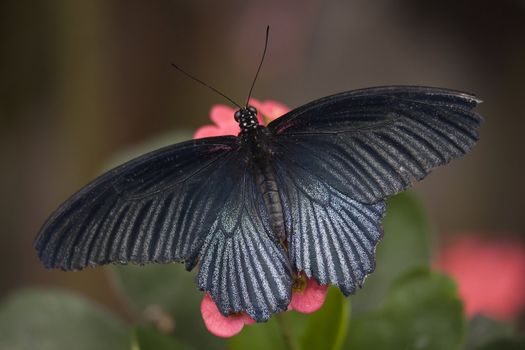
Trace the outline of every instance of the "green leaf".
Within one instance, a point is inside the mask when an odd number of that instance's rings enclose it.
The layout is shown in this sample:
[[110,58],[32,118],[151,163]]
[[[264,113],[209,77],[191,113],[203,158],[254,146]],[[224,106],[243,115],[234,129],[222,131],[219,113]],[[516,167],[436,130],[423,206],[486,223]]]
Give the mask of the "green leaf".
[[478,315],[473,318],[469,323],[468,328],[468,332],[465,343],[464,350],[504,350],[525,349],[525,339],[516,335],[516,332],[511,325],[484,316]]
[[[225,341],[212,335],[206,330],[200,314],[200,303],[204,295],[196,288],[194,273],[187,272],[181,263],[164,265],[154,264],[143,266],[109,266],[108,271],[115,284],[117,291],[123,294],[125,299],[138,318],[144,322],[152,323],[162,327],[161,323],[173,325],[172,334],[178,339],[196,348],[217,349],[225,349]],[[163,323],[161,318],[167,319]]]
[[477,350],[521,350],[525,349],[525,339],[522,337],[516,337],[514,338],[506,338],[495,340],[476,349]]
[[505,323],[483,316],[480,315],[476,316],[469,322],[467,335],[465,343],[465,350],[475,350],[497,339],[510,337],[514,334],[512,327]]
[[417,266],[429,266],[431,255],[432,230],[428,219],[420,202],[412,192],[404,192],[389,199],[387,205],[387,213],[383,222],[384,236],[376,251],[376,269],[366,280],[362,289],[357,291],[356,295],[351,297],[353,314],[358,314],[364,311],[375,309],[387,294],[393,280],[403,273]]
[[378,310],[355,316],[350,324],[347,344],[347,348],[353,350],[372,349],[458,349],[464,336],[465,326],[462,309],[462,304],[458,296],[454,282],[449,278],[443,275],[430,272],[427,268],[413,270],[405,274],[394,282],[383,304]]
[[315,350],[319,349],[334,350],[338,350],[342,348],[347,334],[350,309],[348,301],[337,288],[331,287],[328,291],[327,299],[321,310],[311,315],[308,321],[308,325],[306,331],[301,339],[302,350]]
[[20,291],[10,296],[0,304],[0,349],[19,350],[73,350],[109,350],[130,349],[129,333],[125,324],[120,320],[94,303],[65,291],[37,289]]
[[[288,325],[282,318],[287,316],[284,312],[273,316],[268,322],[245,326],[239,334],[229,339],[229,348],[232,350],[244,350],[248,349],[253,350],[265,350],[269,349],[276,350],[288,350],[289,348],[283,339],[283,329],[278,319]],[[298,341],[296,335],[288,328],[288,333],[291,340],[296,344]]]
[[189,347],[179,342],[171,336],[165,335],[160,333],[154,329],[150,328],[138,327],[134,330],[131,350],[189,350]]
[[334,350],[342,348],[348,327],[349,311],[348,301],[337,288],[331,287],[324,305],[320,310],[312,314],[302,314],[294,311],[286,312],[275,315],[266,323],[245,326],[239,335],[231,338],[229,342],[231,350],[264,350],[268,349],[277,350],[298,350],[321,349]]

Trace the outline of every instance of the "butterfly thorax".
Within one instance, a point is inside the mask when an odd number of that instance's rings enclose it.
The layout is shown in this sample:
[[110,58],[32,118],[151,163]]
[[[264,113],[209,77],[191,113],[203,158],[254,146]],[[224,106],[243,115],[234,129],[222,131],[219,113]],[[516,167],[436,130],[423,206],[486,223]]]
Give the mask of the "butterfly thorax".
[[240,130],[241,128],[241,133],[251,130],[256,129],[259,125],[257,117],[257,110],[252,106],[247,106],[241,108],[235,112],[234,117],[239,124]]

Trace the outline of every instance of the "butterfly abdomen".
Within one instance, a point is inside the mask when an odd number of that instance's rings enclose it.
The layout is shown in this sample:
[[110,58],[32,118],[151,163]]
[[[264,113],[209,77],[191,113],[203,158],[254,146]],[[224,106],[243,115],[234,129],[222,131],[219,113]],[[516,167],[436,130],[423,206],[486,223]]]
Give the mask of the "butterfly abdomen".
[[280,195],[274,171],[270,164],[267,163],[256,169],[256,182],[259,190],[262,195],[269,219],[272,230],[279,240],[284,241],[286,236],[285,232],[283,210],[280,198]]
[[250,150],[249,154],[253,165],[253,173],[257,187],[263,198],[266,211],[268,215],[269,223],[272,231],[281,242],[284,242],[286,235],[284,222],[283,209],[276,177],[275,171],[271,164],[271,154],[269,144],[269,139],[270,135],[265,127],[260,126],[256,129],[246,134],[246,141]]

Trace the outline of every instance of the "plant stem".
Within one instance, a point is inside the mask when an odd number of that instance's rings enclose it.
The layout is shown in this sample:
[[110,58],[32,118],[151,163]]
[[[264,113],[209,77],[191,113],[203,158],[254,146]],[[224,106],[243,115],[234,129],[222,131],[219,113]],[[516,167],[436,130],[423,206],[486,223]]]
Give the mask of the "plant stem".
[[293,350],[300,350],[300,347],[295,338],[285,319],[284,314],[285,313],[278,313],[276,316],[277,322],[278,320],[280,331],[281,329],[281,334],[286,345],[288,349]]

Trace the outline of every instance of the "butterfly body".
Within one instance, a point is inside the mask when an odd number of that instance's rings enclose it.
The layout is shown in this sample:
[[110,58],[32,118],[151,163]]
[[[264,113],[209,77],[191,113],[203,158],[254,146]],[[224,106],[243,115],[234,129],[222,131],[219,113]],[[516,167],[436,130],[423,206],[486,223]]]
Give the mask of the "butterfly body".
[[467,153],[477,141],[481,117],[472,110],[480,101],[470,94],[445,89],[411,86],[391,86],[350,91],[326,97],[294,109],[266,126],[259,125],[254,107],[243,107],[233,115],[242,130],[238,135],[197,139],[169,146],[141,156],[100,176],[63,203],[44,224],[34,244],[45,267],[72,270],[110,263],[138,264],[184,262],[188,271],[198,266],[197,286],[211,295],[223,315],[245,311],[257,321],[265,321],[274,313],[285,310],[290,302],[293,275],[300,272],[322,284],[337,285],[345,295],[351,294],[375,268],[375,249],[383,234],[381,226],[386,198],[408,188],[414,180],[421,180],[435,167],[446,163]]
[[282,202],[276,175],[272,162],[271,136],[267,128],[263,126],[257,127],[259,128],[246,132],[241,131],[241,137],[247,141],[240,144],[250,148],[247,162],[251,163],[251,174],[254,178],[257,188],[263,199],[264,203],[265,215],[267,216],[269,225],[274,236],[283,244],[286,240],[286,236]]

